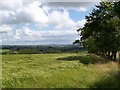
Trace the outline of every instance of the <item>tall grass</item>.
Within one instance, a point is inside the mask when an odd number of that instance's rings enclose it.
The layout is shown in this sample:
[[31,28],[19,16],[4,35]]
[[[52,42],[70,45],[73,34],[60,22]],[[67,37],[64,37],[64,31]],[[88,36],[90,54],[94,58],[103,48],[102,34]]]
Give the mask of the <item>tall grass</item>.
[[118,80],[115,75],[117,74],[118,67],[118,63],[116,62],[104,62],[104,60],[99,57],[96,57],[92,55],[90,55],[86,52],[82,52],[78,54],[74,53],[53,54],[25,54],[7,55],[3,55],[2,66],[3,70],[2,75],[2,87],[5,88],[92,88],[100,87],[107,88],[114,88],[118,87]]

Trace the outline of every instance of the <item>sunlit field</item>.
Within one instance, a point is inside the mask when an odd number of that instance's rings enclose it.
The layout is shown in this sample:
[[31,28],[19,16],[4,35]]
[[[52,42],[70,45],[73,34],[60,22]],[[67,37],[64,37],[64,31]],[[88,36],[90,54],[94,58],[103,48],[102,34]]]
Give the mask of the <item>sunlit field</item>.
[[100,87],[107,88],[114,88],[118,87],[118,63],[116,62],[108,61],[101,58],[97,56],[90,54],[89,54],[86,52],[83,52],[79,53],[71,53],[51,54],[23,54],[3,55],[2,58],[2,70],[3,68],[2,75],[2,87],[5,88],[96,88]]
[[90,89],[97,88],[119,89],[120,87],[120,34],[120,0],[94,0],[90,1],[78,0],[56,0],[58,1],[50,0],[1,0],[0,3],[1,7],[0,8],[0,41],[0,84],[0,88],[5,89],[24,89],[39,88],[37,89],[46,88],[62,88],[66,88],[71,89],[76,88],[86,88]]
[[0,49],[0,53],[8,52],[10,50],[8,49],[2,49],[4,50]]

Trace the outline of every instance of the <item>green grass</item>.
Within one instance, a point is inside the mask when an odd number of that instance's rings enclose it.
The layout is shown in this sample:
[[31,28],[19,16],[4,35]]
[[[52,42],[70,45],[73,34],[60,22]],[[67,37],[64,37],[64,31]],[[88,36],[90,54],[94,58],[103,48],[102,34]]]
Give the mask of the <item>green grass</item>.
[[0,53],[4,53],[9,51],[9,49],[0,49]]
[[3,55],[2,58],[3,58],[2,63],[3,72],[2,73],[2,87],[5,88],[85,88],[108,87],[117,87],[117,81],[118,81],[117,77],[118,63],[116,62],[109,62],[94,55],[88,55],[87,52],[82,52],[78,54],[74,53],[53,54],[25,54],[7,55]]

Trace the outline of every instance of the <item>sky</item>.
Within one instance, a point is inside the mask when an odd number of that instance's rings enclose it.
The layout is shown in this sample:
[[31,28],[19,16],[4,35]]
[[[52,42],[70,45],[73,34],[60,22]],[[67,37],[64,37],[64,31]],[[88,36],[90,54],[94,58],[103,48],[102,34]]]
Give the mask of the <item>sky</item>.
[[58,0],[57,2],[52,1],[50,2],[45,1],[43,2],[39,0],[26,0],[28,1],[22,0],[2,0],[0,3],[1,7],[0,8],[0,43],[3,45],[49,45],[53,44],[56,45],[63,44],[61,45],[72,44],[77,38],[78,40],[79,36],[76,30],[79,28],[83,27],[86,21],[85,18],[86,15],[90,15],[89,14],[95,7],[96,2],[72,2],[68,1],[68,2]]

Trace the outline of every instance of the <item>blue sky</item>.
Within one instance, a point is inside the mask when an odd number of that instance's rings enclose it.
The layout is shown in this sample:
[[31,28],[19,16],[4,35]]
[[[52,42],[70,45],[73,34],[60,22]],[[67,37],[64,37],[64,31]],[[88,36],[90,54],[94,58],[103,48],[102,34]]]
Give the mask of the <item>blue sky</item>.
[[79,38],[79,37],[76,31],[79,28],[84,26],[85,22],[85,16],[90,14],[89,13],[94,9],[96,2],[52,2],[44,2],[29,0],[26,2],[25,2],[22,0],[5,0],[1,2],[2,7],[0,7],[0,23],[0,43],[4,45],[40,45],[59,44],[72,44],[72,43],[74,40]]

